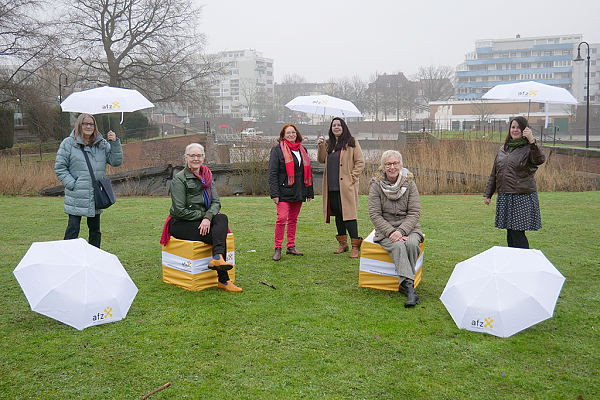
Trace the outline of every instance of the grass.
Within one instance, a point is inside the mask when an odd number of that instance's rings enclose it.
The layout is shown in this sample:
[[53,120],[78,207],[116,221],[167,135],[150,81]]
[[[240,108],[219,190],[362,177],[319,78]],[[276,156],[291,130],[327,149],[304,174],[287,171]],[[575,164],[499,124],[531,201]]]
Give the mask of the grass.
[[[0,263],[0,289],[3,294],[3,311],[0,315],[0,398],[17,399],[36,397],[52,399],[115,399],[139,397],[170,381],[173,386],[153,395],[150,399],[296,399],[300,398],[507,399],[591,399],[600,392],[599,355],[600,263],[598,216],[600,212],[600,192],[577,193],[539,193],[544,229],[527,234],[532,246],[541,250],[567,278],[553,318],[506,339],[458,329],[439,299],[455,264],[495,245],[505,246],[505,232],[493,227],[494,207],[484,205],[481,196],[422,196],[422,227],[427,237],[423,281],[417,290],[423,302],[415,309],[404,309],[401,294],[357,287],[359,261],[348,258],[347,253],[335,257],[335,227],[322,222],[320,197],[302,207],[296,244],[305,257],[284,256],[278,264],[271,260],[275,210],[268,197],[223,197],[223,209],[236,236],[236,282],[245,292],[233,295],[214,288],[194,293],[162,283],[159,238],[170,204],[169,198],[122,198],[102,215],[103,249],[117,255],[140,290],[125,320],[79,331],[31,311],[12,272],[33,241],[61,240],[67,221],[62,209],[62,199],[29,197],[0,199],[0,237],[5,245]],[[359,231],[364,237],[373,229],[367,215],[366,196],[360,196]],[[259,282],[275,285],[275,290]]]

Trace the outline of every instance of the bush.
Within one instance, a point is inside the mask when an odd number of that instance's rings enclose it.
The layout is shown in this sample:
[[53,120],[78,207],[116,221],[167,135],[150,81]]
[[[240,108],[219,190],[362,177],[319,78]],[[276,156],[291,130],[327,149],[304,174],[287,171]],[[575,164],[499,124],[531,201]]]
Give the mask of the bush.
[[12,148],[14,143],[14,110],[7,108],[0,108],[0,149]]

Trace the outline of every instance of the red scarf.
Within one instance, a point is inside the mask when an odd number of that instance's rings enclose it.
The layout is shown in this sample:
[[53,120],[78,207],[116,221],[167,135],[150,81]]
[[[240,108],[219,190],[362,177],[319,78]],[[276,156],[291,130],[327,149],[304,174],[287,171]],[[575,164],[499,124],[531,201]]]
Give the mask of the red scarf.
[[295,177],[293,157],[292,151],[300,151],[302,162],[304,170],[304,186],[309,187],[312,183],[312,176],[310,160],[304,147],[298,142],[293,143],[285,139],[280,142],[280,146],[283,153],[287,177],[288,177],[288,185],[292,186],[295,182]]
[[204,199],[206,208],[207,209],[209,208],[212,200],[212,173],[208,167],[202,164],[200,167],[200,175],[199,175],[192,171],[193,174],[202,182],[203,194]]

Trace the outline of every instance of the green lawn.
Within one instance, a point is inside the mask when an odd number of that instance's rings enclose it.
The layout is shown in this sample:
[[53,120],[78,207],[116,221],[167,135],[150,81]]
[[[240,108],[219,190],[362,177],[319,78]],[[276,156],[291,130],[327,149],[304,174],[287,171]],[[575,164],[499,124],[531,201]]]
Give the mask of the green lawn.
[[[162,283],[159,237],[171,202],[169,198],[122,198],[102,216],[103,249],[117,254],[140,291],[123,321],[77,330],[31,311],[12,272],[33,241],[61,240],[67,220],[59,198],[0,198],[0,238],[3,244],[0,265],[0,286],[3,296],[0,318],[0,399],[135,399],[170,381],[172,386],[154,395],[150,399],[296,399],[301,398],[356,399],[578,399],[592,399],[600,393],[600,320],[600,192],[579,193],[539,193],[544,229],[527,234],[532,247],[541,250],[567,278],[553,318],[506,339],[458,329],[439,299],[455,264],[496,245],[505,246],[505,232],[493,227],[494,204],[485,207],[481,196],[444,195],[422,197],[422,225],[427,239],[422,283],[417,289],[423,303],[413,309],[403,308],[404,298],[400,294],[357,287],[359,261],[331,253],[337,248],[334,224],[326,225],[321,218],[321,196],[302,207],[296,244],[305,257],[284,256],[279,263],[271,261],[275,211],[272,201],[265,197],[232,197],[221,200],[236,238],[236,282],[245,292],[234,295],[214,288],[194,293]],[[373,229],[367,214],[367,197],[360,196],[359,231],[364,237]],[[259,282],[275,285],[276,290]]]

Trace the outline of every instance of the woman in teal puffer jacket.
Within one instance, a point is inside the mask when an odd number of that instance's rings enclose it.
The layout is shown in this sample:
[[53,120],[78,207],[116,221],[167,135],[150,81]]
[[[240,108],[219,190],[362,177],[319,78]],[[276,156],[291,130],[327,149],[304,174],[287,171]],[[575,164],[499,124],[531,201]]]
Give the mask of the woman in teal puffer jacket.
[[81,217],[86,216],[89,230],[89,243],[99,248],[101,243],[100,220],[100,214],[102,210],[95,208],[92,180],[82,149],[87,152],[96,179],[103,179],[106,175],[106,164],[113,166],[120,166],[123,160],[123,154],[120,141],[112,130],[107,133],[107,142],[98,131],[95,119],[91,114],[81,114],[76,121],[74,129],[70,135],[62,141],[56,157],[55,168],[55,173],[65,188],[65,199],[64,210],[69,216],[68,225],[63,239],[73,239],[79,236]]

